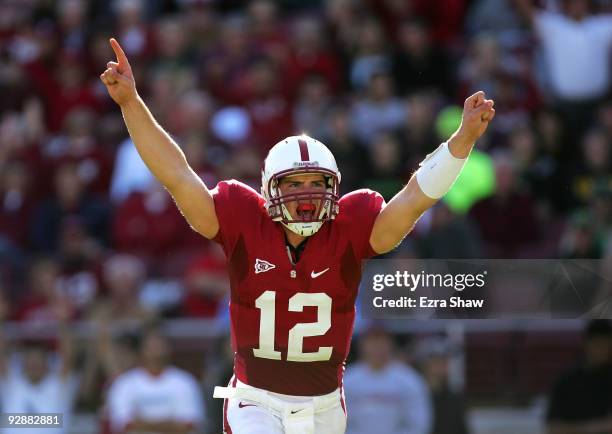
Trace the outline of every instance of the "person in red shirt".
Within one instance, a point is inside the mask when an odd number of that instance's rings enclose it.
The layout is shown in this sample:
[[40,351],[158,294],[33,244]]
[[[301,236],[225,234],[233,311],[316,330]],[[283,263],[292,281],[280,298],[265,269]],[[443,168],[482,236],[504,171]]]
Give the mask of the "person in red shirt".
[[450,139],[425,158],[420,168],[401,191],[386,204],[380,194],[370,190],[358,190],[339,197],[340,174],[332,152],[319,141],[305,135],[286,137],[269,150],[262,171],[262,194],[235,180],[221,182],[210,191],[191,168],[179,147],[156,122],[138,94],[129,62],[118,42],[110,39],[118,61],[109,63],[100,77],[114,101],[119,105],[133,141],[145,163],[171,194],[189,224],[203,236],[220,244],[225,252],[230,280],[230,316],[232,345],[235,352],[234,375],[229,387],[215,389],[215,397],[224,398],[224,432],[238,434],[284,434],[344,433],[346,426],[342,388],[342,377],[355,317],[355,304],[362,260],[393,250],[411,230],[419,217],[446,193],[460,172],[475,142],[484,132],[495,113],[492,100],[485,99],[484,92],[477,92],[465,101],[462,125]]
[[186,293],[182,303],[182,315],[188,317],[196,317],[213,319],[219,314],[221,302],[226,296],[229,291],[228,278],[224,257],[222,252],[216,253],[221,249],[214,248],[195,256],[192,261],[188,264],[184,273],[184,285],[186,289]]
[[323,77],[332,93],[336,93],[341,90],[341,68],[337,58],[328,48],[322,36],[323,32],[318,21],[309,17],[305,17],[297,21],[292,27],[293,39],[290,50],[284,65],[284,79],[288,85],[290,94],[295,96],[304,80],[315,74]]

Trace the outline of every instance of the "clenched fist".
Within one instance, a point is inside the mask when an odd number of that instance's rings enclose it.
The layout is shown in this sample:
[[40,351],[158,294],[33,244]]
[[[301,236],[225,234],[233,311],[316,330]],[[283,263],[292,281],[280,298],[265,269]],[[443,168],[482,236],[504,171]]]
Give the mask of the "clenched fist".
[[457,133],[462,135],[473,143],[484,133],[487,128],[489,123],[495,117],[494,100],[485,99],[485,92],[479,91],[465,99],[461,125]]
[[137,93],[134,79],[131,67],[123,50],[115,38],[111,38],[110,41],[111,46],[116,56],[117,62],[111,61],[107,63],[107,69],[99,76],[105,85],[111,97],[118,105],[123,106],[137,97]]

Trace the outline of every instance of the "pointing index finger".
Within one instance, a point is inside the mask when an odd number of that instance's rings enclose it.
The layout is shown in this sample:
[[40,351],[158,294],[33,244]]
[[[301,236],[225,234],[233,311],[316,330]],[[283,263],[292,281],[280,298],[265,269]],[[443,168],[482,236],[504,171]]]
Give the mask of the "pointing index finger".
[[119,68],[121,69],[129,67],[129,63],[127,57],[124,52],[122,48],[118,42],[115,38],[111,38],[110,41],[111,46],[117,58]]

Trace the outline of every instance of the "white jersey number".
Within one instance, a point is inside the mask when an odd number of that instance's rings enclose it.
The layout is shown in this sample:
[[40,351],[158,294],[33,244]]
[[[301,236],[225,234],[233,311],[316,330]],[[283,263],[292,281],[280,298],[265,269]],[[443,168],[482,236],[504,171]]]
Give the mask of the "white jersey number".
[[[288,310],[292,312],[302,312],[305,306],[313,306],[317,308],[317,321],[312,323],[303,323],[297,324],[289,331],[288,340],[287,361],[300,362],[325,361],[331,359],[332,347],[321,347],[315,352],[303,353],[303,339],[307,337],[324,335],[331,327],[331,315],[332,299],[326,293],[298,293],[289,299]],[[275,324],[275,291],[265,291],[256,300],[255,306],[261,310],[259,336],[259,347],[252,350],[256,357],[277,360],[281,360],[281,352],[274,350]]]

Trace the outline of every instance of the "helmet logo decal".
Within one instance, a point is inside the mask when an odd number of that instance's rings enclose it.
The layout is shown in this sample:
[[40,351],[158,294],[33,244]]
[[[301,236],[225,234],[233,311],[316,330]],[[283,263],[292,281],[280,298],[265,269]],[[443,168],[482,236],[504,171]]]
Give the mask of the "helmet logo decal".
[[[339,195],[340,173],[332,153],[324,144],[304,134],[300,136],[290,136],[273,146],[269,151],[262,169],[262,194],[265,200],[265,207],[273,221],[280,222],[284,227],[301,236],[310,236],[317,232],[326,221],[335,219],[339,211]],[[325,181],[324,189],[319,185],[313,188],[307,187],[307,183],[291,189],[282,189],[280,182],[284,177],[302,175],[321,175]],[[295,205],[314,204],[316,209],[305,209],[303,205],[299,211],[294,209]]]
[[255,267],[254,265],[255,270],[255,274],[257,274],[265,272],[271,270],[275,268],[275,265],[267,261],[256,258]]
[[318,167],[319,165],[318,161],[303,161],[299,162],[294,162],[293,166],[294,168],[309,167]]
[[300,151],[301,160],[304,161],[309,161],[310,159],[308,148],[306,141],[303,139],[298,139],[298,140]]

